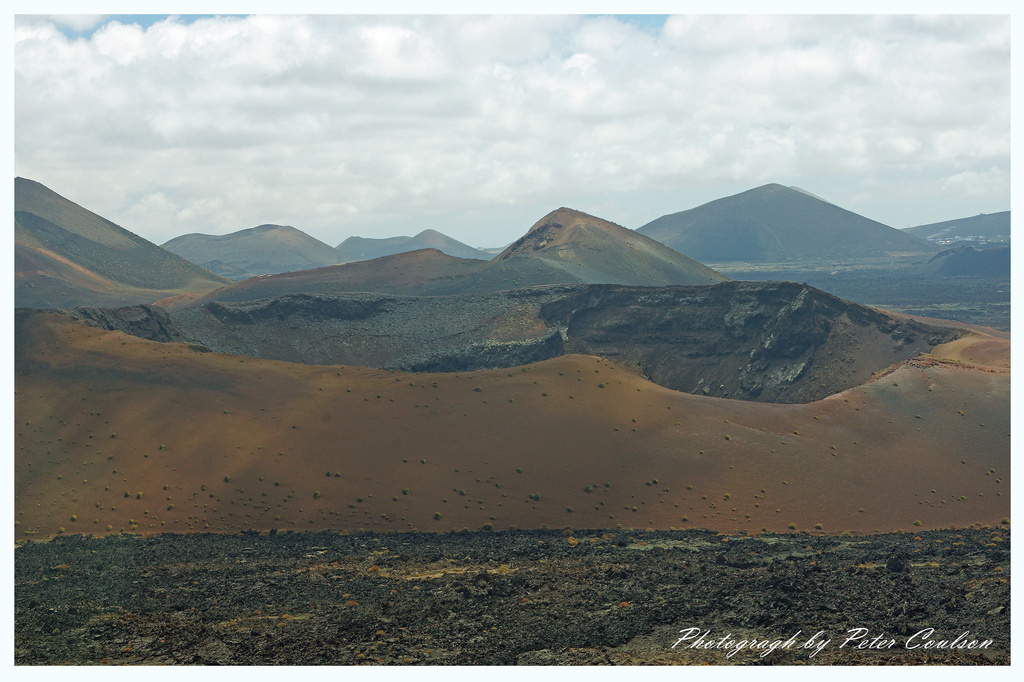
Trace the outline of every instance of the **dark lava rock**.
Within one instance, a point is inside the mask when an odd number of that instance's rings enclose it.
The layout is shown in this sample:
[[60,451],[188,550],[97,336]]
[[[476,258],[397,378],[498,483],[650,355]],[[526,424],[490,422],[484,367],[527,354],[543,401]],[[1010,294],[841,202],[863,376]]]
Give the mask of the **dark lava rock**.
[[[16,665],[94,664],[245,665],[541,665],[744,664],[891,665],[1010,664],[1009,556],[992,553],[991,530],[957,530],[844,538],[800,535],[724,536],[705,531],[575,531],[571,537],[554,530],[441,534],[329,534],[112,536],[100,539],[77,536],[21,545],[15,550],[14,655]],[[674,646],[688,632],[708,632],[706,640],[807,642],[813,635],[830,643],[819,650],[798,645],[767,652],[747,647],[691,647],[692,639]],[[923,648],[924,641],[959,642],[959,646]],[[1003,545],[1009,545],[1009,531],[1000,531]],[[862,646],[876,639],[892,646]]]

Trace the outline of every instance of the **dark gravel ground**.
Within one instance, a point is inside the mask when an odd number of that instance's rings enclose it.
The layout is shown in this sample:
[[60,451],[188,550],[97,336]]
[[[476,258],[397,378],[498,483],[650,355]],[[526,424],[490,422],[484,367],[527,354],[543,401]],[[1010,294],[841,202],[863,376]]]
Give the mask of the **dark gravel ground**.
[[[828,665],[1010,664],[1010,532],[1004,528],[845,537],[803,535],[724,536],[704,531],[525,531],[434,534],[277,534],[61,537],[48,542],[23,544],[15,550],[15,664],[156,664],[339,665],[384,664],[480,665],[797,664]],[[792,641],[763,656],[764,650],[734,650],[731,639]],[[704,640],[722,648],[688,648],[695,638],[673,648],[683,629],[710,631]],[[923,642],[954,641],[966,631],[958,643],[992,641],[976,648],[906,648]],[[802,646],[817,632],[830,642],[818,652]],[[846,643],[855,628],[864,628],[862,639]]]

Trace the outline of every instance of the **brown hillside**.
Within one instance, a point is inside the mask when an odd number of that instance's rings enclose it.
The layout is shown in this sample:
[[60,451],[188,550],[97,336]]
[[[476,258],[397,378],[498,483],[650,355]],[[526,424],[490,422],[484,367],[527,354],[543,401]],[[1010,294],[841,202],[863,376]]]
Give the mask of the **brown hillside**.
[[635,285],[697,285],[721,283],[728,278],[696,261],[648,237],[605,220],[565,207],[551,212],[539,221],[523,236],[495,258],[495,262],[508,261],[519,256],[543,260],[562,268],[585,283],[611,283]]
[[488,266],[486,261],[451,257],[435,249],[423,249],[374,259],[299,271],[254,277],[185,302],[189,305],[199,305],[212,301],[230,302],[255,300],[290,294],[326,295],[351,292],[373,292],[412,295],[431,295],[443,287],[454,286]]
[[796,528],[830,533],[995,524],[1009,515],[1009,375],[941,363],[906,363],[873,383],[806,405],[763,404],[683,394],[657,386],[611,362],[588,356],[566,356],[514,369],[436,375],[396,373],[344,366],[310,366],[212,353],[185,344],[159,343],[93,328],[54,312],[16,315],[15,537],[39,538],[61,533],[175,532],[298,529],[442,531],[493,523],[495,527],[702,527],[725,531]]

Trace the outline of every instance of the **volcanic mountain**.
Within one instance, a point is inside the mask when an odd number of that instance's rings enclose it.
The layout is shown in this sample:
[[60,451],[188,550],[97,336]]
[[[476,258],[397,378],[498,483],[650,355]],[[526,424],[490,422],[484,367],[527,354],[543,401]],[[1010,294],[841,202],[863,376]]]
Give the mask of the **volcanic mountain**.
[[177,237],[163,244],[163,248],[224,277],[236,280],[241,280],[258,275],[298,271],[338,264],[352,260],[327,244],[293,227],[267,224],[220,236],[200,234],[188,234]]
[[467,259],[491,260],[492,255],[472,247],[432,229],[427,229],[412,237],[403,236],[379,239],[352,236],[338,245],[337,249],[349,260],[368,260],[396,254],[424,249],[435,249],[450,256]]
[[208,292],[229,282],[70,201],[37,182],[17,177],[15,183],[15,307],[52,307],[65,308],[82,305],[121,305],[152,302],[175,294]]
[[921,274],[932,277],[939,276],[1010,277],[1010,246],[1005,246],[979,250],[967,245],[960,245],[941,252],[917,269]]
[[841,208],[799,189],[770,184],[735,195],[720,199],[689,210],[663,216],[636,230],[703,262],[753,261],[776,262],[800,259],[859,259],[902,255],[935,253],[937,248],[924,240]]
[[568,208],[560,208],[550,213],[539,221],[522,237],[493,259],[495,263],[512,263],[518,258],[532,259],[553,267],[584,283],[607,283],[649,286],[713,284],[729,279],[719,273],[655,240],[605,220]]
[[241,281],[205,296],[185,302],[173,301],[168,303],[171,307],[198,305],[212,301],[227,302],[249,301],[293,294],[326,295],[355,292],[372,292],[405,295],[441,295],[460,292],[469,288],[468,281],[481,273],[489,264],[485,261],[452,257],[434,249],[423,249],[379,258],[308,270],[255,277]]
[[331,295],[348,292],[370,292],[405,295],[432,296],[459,294],[482,294],[540,285],[595,283],[651,286],[716,284],[729,280],[725,276],[677,252],[635,232],[587,214],[563,208],[550,213],[532,227],[529,232],[491,261],[449,256],[436,249],[425,249],[307,271],[265,276],[241,282],[217,291],[188,305],[217,301],[247,301],[289,294]]
[[970,217],[907,228],[902,231],[928,240],[961,239],[981,238],[991,241],[1006,242],[1010,240],[1011,230],[1010,210],[992,214],[982,214]]
[[690,395],[660,387],[608,358],[571,354],[511,369],[434,374],[392,372],[349,366],[312,366],[208,352],[195,345],[156,342],[96,328],[51,311],[19,311],[15,316],[14,532],[19,539],[75,534],[297,530],[445,531],[489,525],[494,528],[708,528],[726,532],[797,529],[831,534],[1000,523],[1010,509],[1009,372],[942,360],[942,346],[932,356],[907,362],[867,383],[810,404],[780,405]]

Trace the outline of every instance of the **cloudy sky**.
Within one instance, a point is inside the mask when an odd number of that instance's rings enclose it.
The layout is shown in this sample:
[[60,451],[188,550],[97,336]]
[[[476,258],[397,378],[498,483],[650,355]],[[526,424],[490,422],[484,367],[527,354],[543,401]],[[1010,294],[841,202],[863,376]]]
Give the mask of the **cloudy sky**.
[[1010,209],[1010,20],[1008,16],[466,16],[20,16],[14,23],[15,170],[158,244],[186,232],[222,234],[264,223],[291,224],[334,246],[350,235],[385,237],[434,228],[477,247],[509,243],[551,209],[569,205],[634,229],[658,217],[771,182],[794,185],[875,220],[900,227]]

